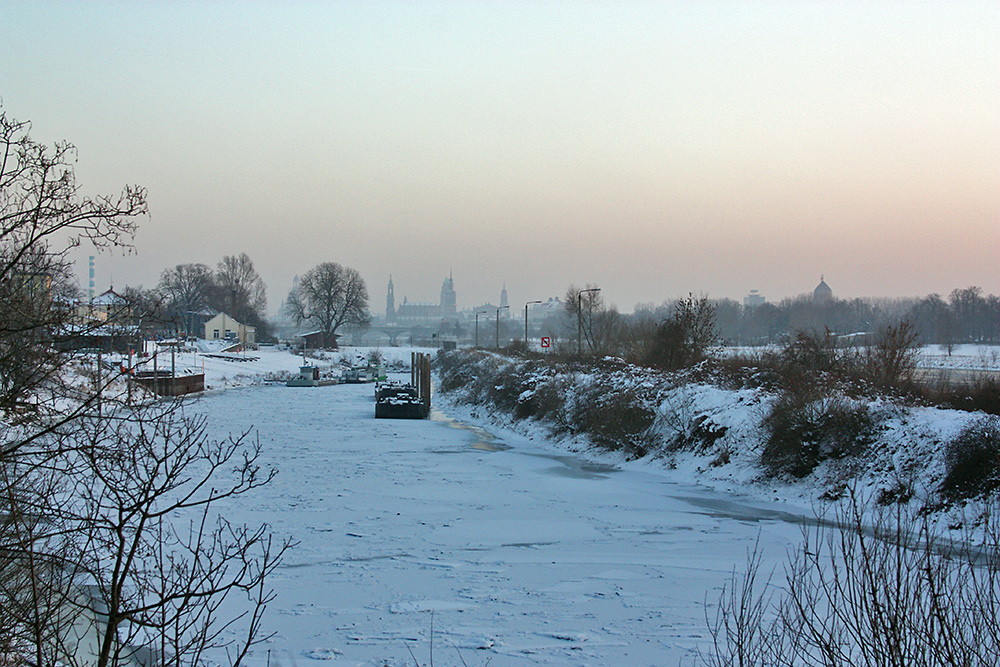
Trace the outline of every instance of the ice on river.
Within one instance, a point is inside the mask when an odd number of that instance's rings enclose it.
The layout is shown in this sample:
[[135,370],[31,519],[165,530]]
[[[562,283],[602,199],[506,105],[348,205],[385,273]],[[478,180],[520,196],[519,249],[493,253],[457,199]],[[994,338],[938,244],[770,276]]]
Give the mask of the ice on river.
[[266,627],[277,635],[256,650],[249,664],[409,665],[429,663],[432,640],[435,665],[675,665],[709,646],[704,602],[714,603],[734,568],[742,569],[758,534],[767,559],[777,564],[800,536],[795,511],[784,505],[773,507],[676,481],[676,474],[650,466],[616,466],[613,460],[568,451],[556,443],[448,419],[447,406],[430,420],[375,420],[371,384],[309,388],[253,387],[207,395],[192,407],[208,416],[213,433],[241,432],[253,426],[262,445],[264,462],[281,470],[274,482],[225,509],[231,520],[270,524],[276,533],[299,541],[271,582],[278,596],[267,609]]

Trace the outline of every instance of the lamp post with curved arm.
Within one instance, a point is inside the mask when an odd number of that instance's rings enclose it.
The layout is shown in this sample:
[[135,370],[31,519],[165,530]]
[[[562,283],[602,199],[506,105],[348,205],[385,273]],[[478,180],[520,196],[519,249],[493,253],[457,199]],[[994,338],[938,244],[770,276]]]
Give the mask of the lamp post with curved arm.
[[525,337],[524,335],[525,348],[526,352],[528,349],[528,311],[529,305],[543,303],[539,300],[534,300],[526,303],[524,307],[524,315]]
[[591,288],[589,289],[580,290],[577,297],[578,301],[578,357],[582,356],[582,298],[584,293],[592,293],[599,292],[601,288]]

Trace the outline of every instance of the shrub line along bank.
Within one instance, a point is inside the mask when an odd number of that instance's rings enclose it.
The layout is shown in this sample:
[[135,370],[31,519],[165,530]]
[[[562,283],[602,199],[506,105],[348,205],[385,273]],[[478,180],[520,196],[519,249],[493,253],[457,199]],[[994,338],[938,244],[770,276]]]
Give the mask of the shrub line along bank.
[[530,419],[556,437],[579,437],[601,449],[620,452],[628,459],[658,457],[669,467],[686,466],[708,478],[754,486],[788,483],[801,493],[836,501],[850,489],[859,489],[883,504],[916,501],[922,508],[935,509],[993,496],[1000,485],[1000,427],[997,416],[917,405],[881,392],[859,393],[858,387],[824,372],[773,383],[767,380],[768,370],[744,368],[737,379],[731,370],[709,362],[678,372],[665,372],[633,365],[611,358],[582,362],[506,356],[490,352],[462,350],[439,354],[437,362],[441,391],[461,403],[490,408],[494,419],[510,422]]

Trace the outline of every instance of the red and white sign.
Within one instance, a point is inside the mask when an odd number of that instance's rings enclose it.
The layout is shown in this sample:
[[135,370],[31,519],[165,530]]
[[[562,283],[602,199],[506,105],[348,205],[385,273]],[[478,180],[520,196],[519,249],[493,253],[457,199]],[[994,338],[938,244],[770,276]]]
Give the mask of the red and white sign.
[[550,337],[541,337],[541,347],[544,348],[549,348],[551,345],[551,341]]

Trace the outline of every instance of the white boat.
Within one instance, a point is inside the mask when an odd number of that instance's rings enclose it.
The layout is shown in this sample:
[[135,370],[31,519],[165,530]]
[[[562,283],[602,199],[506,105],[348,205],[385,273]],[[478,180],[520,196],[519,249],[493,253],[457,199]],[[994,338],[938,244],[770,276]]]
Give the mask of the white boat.
[[332,379],[324,380],[320,378],[320,372],[318,367],[313,365],[304,365],[299,367],[299,375],[291,378],[286,382],[286,386],[291,387],[322,386],[337,383]]

